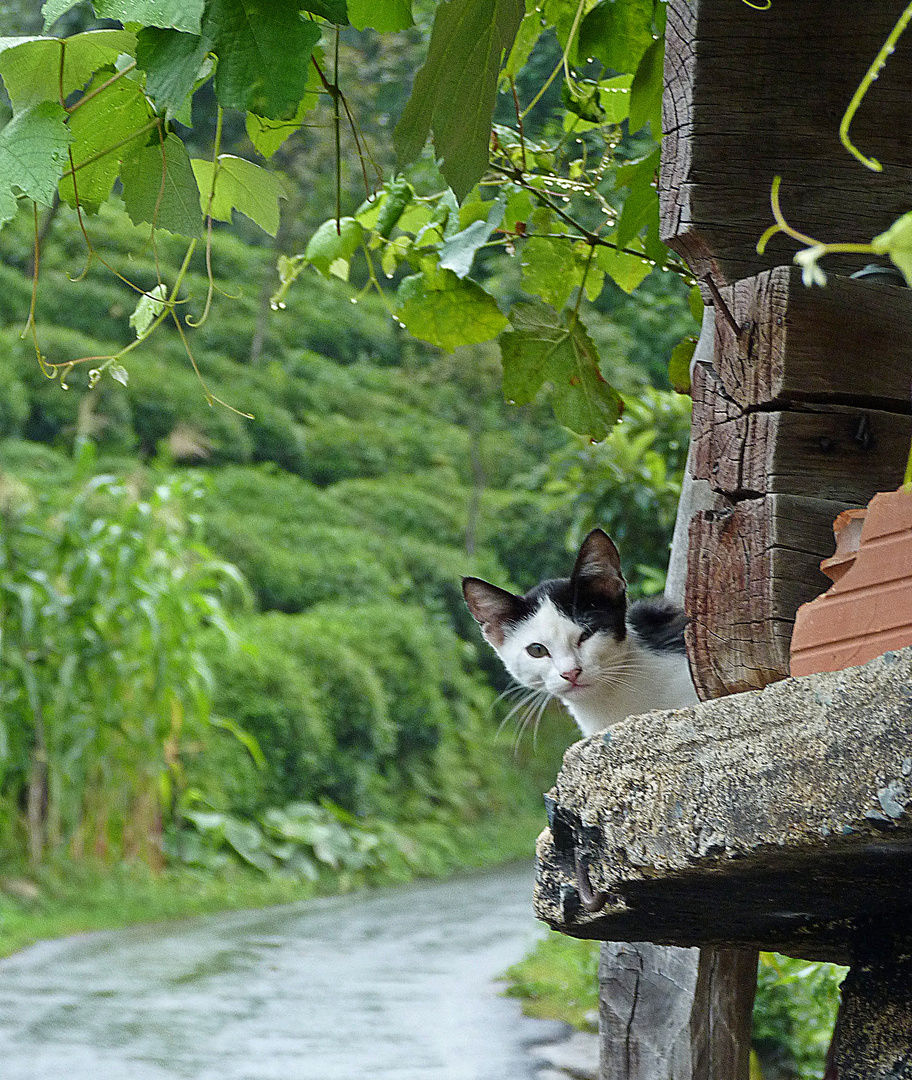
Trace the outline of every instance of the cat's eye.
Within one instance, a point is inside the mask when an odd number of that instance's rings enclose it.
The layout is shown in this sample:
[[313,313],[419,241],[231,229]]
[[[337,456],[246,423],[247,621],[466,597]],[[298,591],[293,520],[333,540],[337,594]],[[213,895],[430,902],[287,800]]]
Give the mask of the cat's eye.
[[532,643],[526,647],[527,653],[534,658],[542,658],[550,655],[548,649],[543,645],[539,643]]
[[577,642],[577,649],[590,637],[591,637],[594,631],[590,629],[585,629],[580,635]]

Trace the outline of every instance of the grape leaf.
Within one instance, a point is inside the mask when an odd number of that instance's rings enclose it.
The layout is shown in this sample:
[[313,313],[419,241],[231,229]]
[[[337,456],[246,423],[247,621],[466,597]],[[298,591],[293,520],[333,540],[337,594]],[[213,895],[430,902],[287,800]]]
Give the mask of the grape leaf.
[[512,45],[525,10],[523,0],[446,0],[437,7],[427,59],[415,78],[412,93],[393,135],[400,167],[413,161],[421,151],[431,131],[443,174],[458,198],[462,199],[482,176],[488,164],[489,139],[501,59]]
[[5,192],[2,209],[7,221],[15,212],[15,207],[11,200],[17,191],[44,205],[52,205],[59,179],[69,164],[67,152],[72,136],[65,124],[66,115],[62,107],[51,102],[42,102],[16,114],[0,132],[0,192]]
[[664,39],[658,39],[646,50],[636,70],[631,87],[630,99],[629,124],[631,133],[639,130],[649,124],[653,138],[658,141],[662,136],[661,115],[664,68]]
[[300,129],[307,113],[315,108],[319,101],[319,93],[322,84],[315,68],[310,64],[309,69],[308,90],[299,103],[294,115],[287,119],[274,120],[251,113],[246,114],[246,128],[248,136],[257,152],[265,158],[270,158],[288,138]]
[[362,242],[364,231],[360,223],[351,217],[345,217],[338,221],[331,219],[323,223],[311,238],[305,250],[305,258],[324,276],[341,276],[339,262],[346,264],[344,276],[347,280],[347,270],[350,259]]
[[223,107],[252,112],[273,119],[283,119],[293,114],[307,89],[311,54],[321,35],[320,27],[314,22],[302,20],[295,5],[262,0],[212,0],[206,20],[207,29],[215,39],[219,60],[215,75],[215,90],[218,101]]
[[140,152],[124,160],[121,167],[122,197],[128,213],[134,224],[148,223],[174,234],[190,237],[202,237],[202,216],[200,212],[200,195],[185,147],[175,134],[169,133],[163,144],[158,142],[143,147]]
[[[64,40],[52,38],[0,38],[0,72],[13,108],[17,112],[41,101],[59,102],[61,87],[65,98],[74,90],[83,86],[100,67],[113,63],[121,53],[133,54],[136,47],[136,36],[125,30],[100,30],[78,34]],[[60,67],[61,51],[63,55],[63,71]]]
[[626,293],[632,293],[649,274],[653,268],[645,255],[641,256],[632,255],[616,249],[607,247],[601,247],[596,257],[599,266]]
[[346,0],[305,0],[299,6],[303,9],[336,25],[348,25],[349,21],[348,17]]
[[401,283],[397,292],[397,315],[409,331],[416,337],[450,352],[462,345],[480,343],[494,339],[508,324],[492,296],[471,279],[458,277],[450,270],[436,270],[407,277]]
[[693,337],[686,337],[674,347],[670,358],[668,368],[668,376],[674,390],[681,394],[689,394],[691,390],[691,362],[697,346],[697,339]]
[[605,68],[618,73],[635,73],[643,55],[653,42],[652,19],[654,0],[602,0],[586,16],[580,24],[577,48],[577,53],[580,63],[591,57],[599,60]]
[[134,328],[137,338],[142,337],[165,307],[165,299],[168,291],[164,284],[160,283],[148,292],[142,294],[135,309],[129,318],[129,324]]
[[[220,155],[218,161],[219,166],[209,211],[214,219],[231,222],[233,209],[249,218],[270,235],[276,236],[280,219],[279,199],[287,197],[286,184],[280,174],[268,171],[245,159],[230,155]],[[213,163],[205,159],[194,159],[191,164],[199,188],[202,211],[206,212],[212,187]]]
[[494,201],[485,219],[472,221],[467,227],[447,238],[440,248],[439,264],[442,268],[451,270],[460,278],[466,277],[470,271],[475,254],[489,239],[502,222],[506,206],[506,194]]
[[527,10],[521,22],[503,72],[504,77],[516,77],[528,60],[544,29],[541,14],[537,7],[533,7]]
[[605,380],[599,368],[597,350],[584,327],[573,313],[559,314],[549,305],[539,302],[515,304],[510,314],[514,329],[500,336],[504,394],[507,400],[519,404],[531,403],[547,381],[551,386],[551,404],[556,418],[567,427],[596,441],[603,440],[619,417],[623,407],[619,395]]
[[579,253],[563,240],[544,237],[532,237],[525,243],[522,253],[522,286],[525,291],[537,296],[559,308],[564,306],[575,289],[582,284],[588,260],[580,257]]
[[201,35],[189,34],[170,29],[146,28],[140,31],[137,37],[137,64],[146,74],[146,92],[155,104],[156,109],[170,119],[179,111],[194,88],[203,70],[207,55],[213,48],[214,40],[205,27]]
[[912,285],[912,212],[908,212],[895,221],[889,229],[875,237],[870,245],[875,252],[888,254],[892,261],[902,272],[908,284]]
[[370,27],[380,32],[395,32],[403,30],[413,25],[411,6],[411,0],[348,0],[348,15],[352,25],[360,31]]
[[[75,207],[77,201],[87,212],[95,212],[109,196],[123,160],[139,150],[140,141],[130,141],[81,168],[82,163],[140,131],[149,121],[150,116],[146,98],[137,82],[127,79],[122,79],[91,99],[71,114],[69,127],[73,138],[72,155],[77,170],[74,175],[68,172],[62,177],[59,187],[61,196],[68,205]],[[100,72],[89,89],[109,78],[109,72]],[[135,138],[142,141],[148,133],[144,132]]]
[[[205,0],[92,0],[97,17],[115,19],[123,23],[134,22],[149,26],[178,29],[191,33],[199,33]],[[46,30],[64,13],[74,6],[77,0],[47,0],[42,9]]]

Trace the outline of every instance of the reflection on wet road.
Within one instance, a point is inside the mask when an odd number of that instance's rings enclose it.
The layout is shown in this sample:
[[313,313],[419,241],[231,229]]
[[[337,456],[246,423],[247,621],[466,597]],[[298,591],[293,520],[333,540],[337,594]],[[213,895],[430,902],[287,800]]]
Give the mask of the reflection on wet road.
[[361,1080],[529,1080],[534,1071],[527,1044],[550,1033],[552,1026],[521,1018],[516,1002],[502,997],[495,977],[519,958],[543,930],[531,913],[532,871],[524,866],[455,880],[115,932],[92,934],[39,945],[0,962],[0,1079],[14,1080]]

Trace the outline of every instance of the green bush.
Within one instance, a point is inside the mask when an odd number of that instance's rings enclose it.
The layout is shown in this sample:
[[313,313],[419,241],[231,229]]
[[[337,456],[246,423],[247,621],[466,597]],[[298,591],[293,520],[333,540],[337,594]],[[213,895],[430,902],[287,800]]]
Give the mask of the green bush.
[[302,611],[322,601],[349,598],[359,603],[402,596],[405,584],[396,580],[390,570],[369,551],[360,530],[302,523],[277,522],[255,511],[244,515],[217,512],[206,517],[206,541],[224,557],[238,566],[245,575],[263,609],[290,612]]
[[[390,603],[324,604],[300,615],[269,613],[244,619],[238,629],[252,647],[231,655],[216,647],[209,658],[215,672],[216,710],[255,738],[266,762],[253,790],[236,792],[224,810],[248,814],[299,799],[316,801],[327,797],[353,813],[383,813],[400,818],[418,815],[418,806],[468,807],[479,793],[491,788],[500,768],[490,750],[494,727],[483,717],[492,697],[477,677],[465,673],[466,649],[446,626],[433,623],[421,609]],[[207,787],[199,772],[196,787]]]

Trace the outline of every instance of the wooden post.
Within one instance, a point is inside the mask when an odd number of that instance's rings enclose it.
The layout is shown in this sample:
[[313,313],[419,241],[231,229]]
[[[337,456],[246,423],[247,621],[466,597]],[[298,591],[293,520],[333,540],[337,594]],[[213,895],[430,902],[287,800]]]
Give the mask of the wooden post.
[[912,365],[906,343],[912,333],[912,290],[834,277],[824,289],[804,287],[797,267],[779,267],[721,290],[721,297],[741,332],[736,336],[723,312],[716,311],[716,346],[712,363],[699,363],[694,373],[693,472],[713,489],[715,504],[692,518],[686,597],[693,673],[701,699],[759,688],[788,675],[789,642],[796,608],[830,586],[818,563],[833,553],[832,521],[843,508],[865,505],[876,491],[893,489],[901,482],[912,429],[908,404]]
[[600,989],[601,1077],[605,1080],[734,1080],[748,1075],[752,1009],[756,984],[757,956],[756,950],[682,949],[645,943],[625,944],[603,943],[599,971]]

